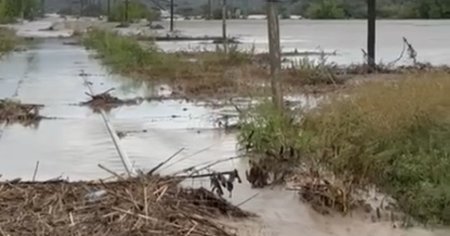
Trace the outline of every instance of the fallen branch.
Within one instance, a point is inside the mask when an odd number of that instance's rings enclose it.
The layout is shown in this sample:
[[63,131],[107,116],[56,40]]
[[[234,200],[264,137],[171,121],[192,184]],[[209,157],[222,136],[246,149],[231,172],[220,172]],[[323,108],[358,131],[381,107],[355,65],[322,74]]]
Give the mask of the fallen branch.
[[154,173],[155,172],[160,168],[171,160],[184,150],[186,148],[182,148],[179,150],[171,156],[164,161],[159,164],[150,170],[147,174],[148,175],[153,175]]

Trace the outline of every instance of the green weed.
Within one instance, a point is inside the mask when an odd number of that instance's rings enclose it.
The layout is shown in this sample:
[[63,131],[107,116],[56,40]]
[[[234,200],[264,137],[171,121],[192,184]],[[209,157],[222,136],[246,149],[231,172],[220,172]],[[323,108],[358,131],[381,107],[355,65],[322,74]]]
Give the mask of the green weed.
[[266,152],[282,145],[290,145],[303,155],[299,162],[310,160],[334,172],[337,176],[346,177],[351,176],[355,184],[363,185],[369,183],[375,184],[396,199],[404,211],[422,222],[428,222],[450,224],[450,218],[448,212],[450,208],[450,152],[450,98],[448,94],[450,87],[450,78],[448,74],[426,73],[405,75],[406,78],[397,81],[367,83],[356,88],[345,95],[340,94],[330,99],[314,110],[301,114],[301,122],[281,123],[272,110],[259,111],[254,115],[255,119],[243,129],[240,140],[243,145],[250,143],[241,137],[249,136],[248,130],[253,130],[254,134],[251,139],[252,147],[251,151],[261,157],[266,157]]
[[103,61],[113,69],[123,74],[130,75],[130,79],[145,81],[160,81],[176,83],[178,87],[183,87],[184,92],[191,94],[197,94],[200,92],[213,94],[223,92],[235,90],[240,78],[252,72],[249,68],[251,64],[251,56],[234,48],[230,48],[228,55],[219,50],[215,52],[173,53],[166,53],[161,51],[156,45],[151,42],[147,43],[145,48],[135,39],[128,37],[119,35],[111,32],[94,29],[87,33],[83,43],[88,47],[96,50]]

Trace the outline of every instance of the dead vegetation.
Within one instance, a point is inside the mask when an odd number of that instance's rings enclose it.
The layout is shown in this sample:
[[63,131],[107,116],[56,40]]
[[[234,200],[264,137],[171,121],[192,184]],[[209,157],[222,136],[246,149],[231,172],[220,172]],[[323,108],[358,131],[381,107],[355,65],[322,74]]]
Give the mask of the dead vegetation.
[[43,118],[39,114],[39,109],[43,107],[43,105],[31,104],[23,104],[17,101],[8,100],[4,100],[0,99],[0,123],[4,122],[8,124],[13,123],[20,123],[27,126],[39,121]]
[[88,101],[82,102],[81,105],[89,106],[90,107],[95,111],[97,112],[101,110],[108,111],[109,111],[120,106],[127,105],[136,105],[143,101],[140,99],[135,99],[123,100],[118,98],[111,95],[110,92],[114,90],[113,88],[102,93],[93,95],[94,94],[87,93],[85,94],[92,98]]
[[246,217],[251,215],[235,207],[206,189],[183,188],[178,185],[182,179],[178,178],[165,178],[157,176],[141,175],[140,177],[114,182],[72,182],[58,181],[37,183],[33,182],[8,182],[0,183],[0,228],[3,235],[176,235],[228,236],[233,235],[233,229],[226,227],[218,222],[218,218],[223,216],[234,217]]

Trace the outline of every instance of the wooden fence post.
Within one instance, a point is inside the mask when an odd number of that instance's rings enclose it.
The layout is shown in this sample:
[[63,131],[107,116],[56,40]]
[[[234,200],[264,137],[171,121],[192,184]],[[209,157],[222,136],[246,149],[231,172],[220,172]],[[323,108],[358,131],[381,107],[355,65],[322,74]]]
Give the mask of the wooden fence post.
[[267,5],[268,32],[269,36],[269,43],[270,65],[271,84],[272,92],[272,99],[274,104],[277,108],[281,110],[283,106],[283,98],[280,79],[281,63],[280,35],[279,26],[279,20],[277,8],[277,2],[280,0],[268,0]]

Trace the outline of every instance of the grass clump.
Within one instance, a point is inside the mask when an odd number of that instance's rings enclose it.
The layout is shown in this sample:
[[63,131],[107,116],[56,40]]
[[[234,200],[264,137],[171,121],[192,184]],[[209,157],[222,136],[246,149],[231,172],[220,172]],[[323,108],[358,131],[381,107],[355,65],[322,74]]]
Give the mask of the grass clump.
[[5,28],[0,28],[0,56],[14,49],[16,45],[16,40],[15,33],[13,30]]
[[280,113],[278,109],[271,102],[267,101],[259,105],[246,114],[245,119],[241,121],[241,127],[238,141],[249,154],[253,154],[251,160],[251,165],[256,166],[273,175],[273,182],[282,181],[285,175],[289,174],[299,162],[301,157],[298,151],[304,149],[306,138],[295,120],[295,115],[290,113]]
[[[296,160],[309,160],[332,171],[338,176],[349,177],[356,184],[374,183],[382,190],[396,198],[400,207],[408,214],[423,222],[450,224],[450,171],[450,145],[450,98],[448,94],[450,87],[450,78],[449,74],[430,73],[405,75],[404,79],[396,81],[367,83],[356,88],[347,95],[339,95],[314,110],[302,114],[301,122],[294,122],[291,126],[270,130],[269,126],[278,120],[271,115],[259,112],[260,118],[248,127],[255,130],[250,142],[256,142],[254,151],[264,157],[267,150],[282,143],[292,145],[306,158]],[[248,135],[245,130],[241,137]],[[241,140],[242,145],[248,143]]]
[[290,66],[286,70],[286,77],[289,83],[290,84],[313,85],[333,85],[342,84],[345,82],[345,78],[341,75],[336,74],[336,70],[337,66],[333,63],[329,63],[326,58],[324,54],[322,54],[319,59],[316,60],[305,57],[292,61]]

